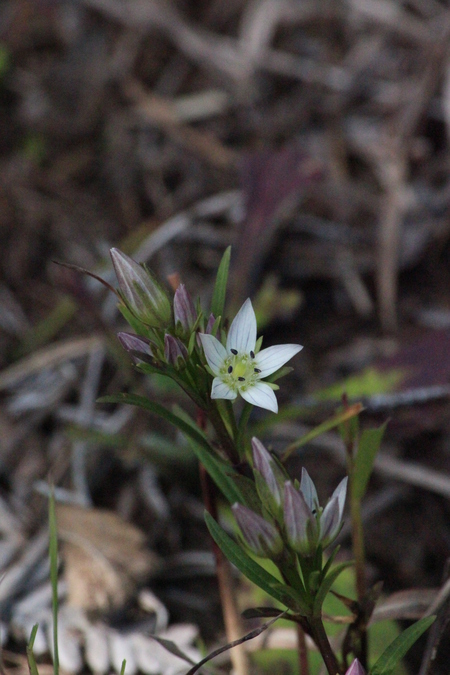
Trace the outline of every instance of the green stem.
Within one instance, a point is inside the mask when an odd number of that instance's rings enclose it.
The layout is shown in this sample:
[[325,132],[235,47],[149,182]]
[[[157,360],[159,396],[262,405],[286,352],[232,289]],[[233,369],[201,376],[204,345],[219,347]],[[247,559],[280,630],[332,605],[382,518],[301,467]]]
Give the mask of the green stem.
[[251,413],[253,409],[253,405],[247,402],[245,402],[239,421],[238,427],[238,431],[236,441],[237,448],[241,458],[245,458],[245,444],[247,428],[248,423]]
[[234,443],[226,427],[215,401],[211,400],[207,411],[207,414],[215,430],[222,449],[232,464],[236,465],[240,463],[240,459]]
[[311,634],[320,652],[323,659],[329,675],[338,675],[341,671],[336,657],[331,647],[323,625],[322,618],[313,616],[309,618],[309,623],[311,631]]

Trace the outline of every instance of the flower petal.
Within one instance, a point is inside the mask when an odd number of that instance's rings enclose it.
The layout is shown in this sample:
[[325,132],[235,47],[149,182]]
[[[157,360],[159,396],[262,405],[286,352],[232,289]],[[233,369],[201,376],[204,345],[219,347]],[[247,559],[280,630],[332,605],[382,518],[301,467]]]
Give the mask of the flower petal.
[[318,508],[319,504],[317,492],[314,483],[310,477],[306,469],[302,466],[300,489],[304,497],[306,502],[311,510]]
[[235,392],[226,384],[218,377],[215,377],[212,384],[211,397],[213,399],[224,399],[233,400],[237,397],[237,393]]
[[276,397],[273,391],[269,385],[263,382],[257,382],[257,383],[245,391],[241,390],[239,391],[243,399],[254,405],[269,410],[275,413],[278,413],[278,405]]
[[330,499],[321,516],[320,521],[320,539],[324,548],[326,548],[336,537],[339,532],[341,524],[341,520],[339,512],[339,502],[338,497],[335,496]]
[[222,366],[224,361],[227,357],[227,352],[221,343],[212,335],[200,333],[199,335],[208,364],[215,375],[219,375],[221,366]]
[[255,314],[252,305],[251,300],[247,299],[244,303],[232,322],[227,338],[227,352],[234,348],[239,353],[244,354],[248,354],[255,348],[257,332],[257,326]]
[[338,498],[339,508],[339,518],[342,519],[345,504],[347,489],[348,477],[346,476],[339,484],[332,494],[331,498],[336,497]]
[[273,346],[262,350],[257,354],[255,359],[257,367],[261,370],[260,378],[265,378],[279,369],[296,354],[303,348],[301,345],[291,344]]

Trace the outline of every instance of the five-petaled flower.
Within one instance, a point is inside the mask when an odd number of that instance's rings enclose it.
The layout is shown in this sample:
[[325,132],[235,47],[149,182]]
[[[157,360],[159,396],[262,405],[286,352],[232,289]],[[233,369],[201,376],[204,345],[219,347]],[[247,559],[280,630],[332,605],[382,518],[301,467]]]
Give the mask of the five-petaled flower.
[[205,334],[199,334],[208,365],[214,376],[210,398],[235,400],[238,393],[249,403],[274,412],[278,412],[278,404],[272,387],[262,380],[275,372],[301,350],[302,346],[294,344],[288,344],[269,347],[256,353],[257,326],[255,314],[250,299],[247,299],[232,322],[228,334],[225,347],[213,335]]

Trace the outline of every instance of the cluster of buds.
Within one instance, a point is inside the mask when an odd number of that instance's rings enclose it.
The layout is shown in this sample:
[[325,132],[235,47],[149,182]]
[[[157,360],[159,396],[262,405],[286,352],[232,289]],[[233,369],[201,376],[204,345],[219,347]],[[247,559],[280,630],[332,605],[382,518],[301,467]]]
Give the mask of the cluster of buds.
[[260,499],[265,511],[265,518],[238,503],[234,505],[233,510],[247,545],[256,555],[276,560],[282,551],[285,542],[289,548],[304,557],[314,556],[319,548],[323,550],[334,542],[341,529],[347,486],[347,478],[343,479],[333,493],[325,508],[320,507],[315,486],[306,470],[302,469],[301,481],[299,486],[294,485],[287,477],[283,468],[258,439],[252,438],[255,483]]
[[147,268],[139,264],[117,249],[111,249],[111,256],[119,287],[118,293],[123,303],[121,307],[130,323],[139,334],[122,332],[117,335],[123,348],[132,356],[134,363],[145,362],[154,364],[160,361],[164,361],[178,370],[183,368],[188,357],[188,343],[198,321],[198,317],[192,300],[184,285],[180,285],[174,293],[172,314],[172,302],[164,289],[154,278]]

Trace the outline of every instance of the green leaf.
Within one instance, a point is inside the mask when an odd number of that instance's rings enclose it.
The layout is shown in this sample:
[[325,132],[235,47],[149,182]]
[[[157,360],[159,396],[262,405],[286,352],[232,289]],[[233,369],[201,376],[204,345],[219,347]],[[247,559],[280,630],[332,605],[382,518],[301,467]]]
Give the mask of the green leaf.
[[322,606],[326,596],[331,588],[333,584],[342,571],[352,565],[353,563],[349,561],[337,565],[325,576],[320,585],[315,596],[313,607],[313,615],[317,616],[321,616]]
[[387,422],[378,428],[368,429],[363,431],[360,438],[354,465],[353,484],[353,497],[361,501],[364,496],[373,467],[374,462],[380,446],[386,428]]
[[436,619],[435,615],[423,618],[408,628],[402,633],[389,645],[370,670],[371,675],[391,675],[396,666],[405,655],[410,648],[417,640],[432,624]]
[[49,497],[49,547],[50,569],[50,576],[52,592],[52,607],[53,629],[53,667],[54,675],[59,675],[59,669],[58,632],[58,552],[57,527],[55,505],[55,499],[52,485]]
[[183,414],[184,419],[157,403],[139,395],[122,393],[115,395],[102,397],[97,401],[103,403],[124,403],[137,406],[147,410],[163,418],[181,431],[186,438],[192,450],[227,499],[231,504],[235,502],[246,504],[246,500],[236,485],[231,475],[233,470],[226,462],[218,457],[205,436],[189,417]]
[[124,659],[122,662],[121,666],[120,675],[125,675],[126,664],[126,660]]
[[218,269],[215,285],[212,298],[211,309],[212,314],[216,317],[223,316],[224,310],[228,277],[230,262],[231,250],[231,246],[228,246],[224,253]]
[[359,414],[363,409],[362,403],[356,403],[339,412],[331,418],[327,420],[296,441],[290,444],[286,449],[282,457],[283,463],[292,453],[292,452],[306,444],[315,438]]
[[32,629],[29,641],[26,647],[26,652],[30,675],[39,675],[38,668],[34,656],[33,650],[35,639],[39,624],[35,624]]
[[297,612],[299,611],[299,603],[292,598],[292,593],[291,589],[285,586],[244,552],[212,517],[208,512],[205,512],[205,519],[209,532],[216,543],[230,562],[234,565],[251,581],[282,604]]

